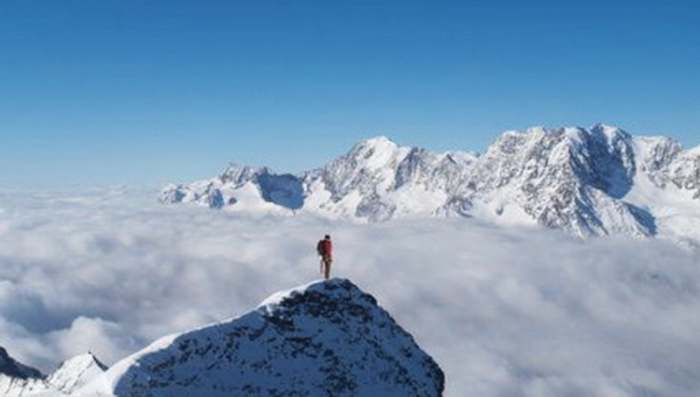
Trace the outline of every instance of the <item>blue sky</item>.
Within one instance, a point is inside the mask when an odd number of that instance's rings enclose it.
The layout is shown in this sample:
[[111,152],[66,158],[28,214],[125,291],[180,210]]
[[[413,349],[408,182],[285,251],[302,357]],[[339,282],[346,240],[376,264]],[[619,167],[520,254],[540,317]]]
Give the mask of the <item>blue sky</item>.
[[433,148],[482,150],[503,130],[533,126],[590,125],[598,121],[618,125],[633,133],[670,135],[691,147],[700,144],[700,7],[692,1],[612,2],[513,1],[471,2],[354,1],[342,2],[310,1],[62,1],[8,0],[0,3],[0,180],[2,186],[46,186],[108,184],[156,184],[214,175],[230,160],[294,171],[317,166],[345,151],[363,137],[384,134],[399,142]]

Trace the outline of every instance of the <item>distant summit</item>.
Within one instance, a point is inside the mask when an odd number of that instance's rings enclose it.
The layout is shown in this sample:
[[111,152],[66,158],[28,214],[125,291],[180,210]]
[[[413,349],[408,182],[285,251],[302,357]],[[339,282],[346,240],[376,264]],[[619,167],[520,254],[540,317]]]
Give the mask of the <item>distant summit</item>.
[[223,208],[233,211],[285,215],[308,213],[323,217],[364,222],[379,222],[398,218],[443,216],[474,217],[501,224],[537,225],[564,230],[581,237],[620,235],[639,237],[658,236],[694,245],[700,245],[700,154],[700,147],[685,151],[676,141],[663,137],[636,137],[619,128],[598,123],[588,129],[577,127],[551,129],[536,127],[523,131],[506,131],[481,155],[460,151],[436,153],[421,148],[401,146],[382,136],[368,139],[357,144],[346,154],[317,169],[297,175],[274,173],[267,168],[231,166],[219,177],[184,185],[168,185],[159,197],[162,203],[190,202],[214,208]]
[[19,363],[10,357],[4,349],[0,346],[0,396],[7,397],[21,397],[38,395],[45,396],[62,396],[71,394],[107,369],[96,357],[89,353],[78,356],[66,361],[53,373],[46,377],[37,370]]
[[107,370],[107,366],[89,352],[72,358],[62,363],[56,371],[47,378],[47,382],[52,388],[67,394],[73,393],[100,375]]

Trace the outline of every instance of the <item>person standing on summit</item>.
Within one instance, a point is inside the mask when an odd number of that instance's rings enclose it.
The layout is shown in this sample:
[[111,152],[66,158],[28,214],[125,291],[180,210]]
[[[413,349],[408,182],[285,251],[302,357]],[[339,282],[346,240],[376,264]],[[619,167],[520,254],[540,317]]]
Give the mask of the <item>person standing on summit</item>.
[[330,235],[325,235],[324,239],[320,240],[317,245],[317,251],[321,259],[321,272],[327,281],[330,277],[330,272],[332,260],[332,243]]

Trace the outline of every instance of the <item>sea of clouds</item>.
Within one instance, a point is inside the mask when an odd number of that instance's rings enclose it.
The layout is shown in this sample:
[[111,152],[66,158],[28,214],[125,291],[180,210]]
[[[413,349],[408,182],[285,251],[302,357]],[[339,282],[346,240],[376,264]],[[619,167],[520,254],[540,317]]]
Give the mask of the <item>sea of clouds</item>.
[[156,191],[114,188],[79,192],[0,192],[0,344],[19,360],[49,371],[65,358],[90,350],[108,364],[141,348],[158,337],[245,313],[270,294],[319,278],[315,243],[325,232],[334,236],[336,257],[333,274],[351,279],[379,301],[447,373],[447,396],[700,396],[700,255],[665,242],[604,239],[581,241],[554,231],[495,227],[470,219],[397,221],[373,225],[356,225],[301,216],[286,218],[240,216],[234,213],[186,206],[162,206],[155,202]]

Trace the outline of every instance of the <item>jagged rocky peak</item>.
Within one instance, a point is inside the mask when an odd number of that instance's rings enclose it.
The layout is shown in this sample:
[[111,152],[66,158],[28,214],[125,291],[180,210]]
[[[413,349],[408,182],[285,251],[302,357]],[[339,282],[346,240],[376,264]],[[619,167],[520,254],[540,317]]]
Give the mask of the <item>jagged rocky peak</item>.
[[700,146],[685,151],[679,142],[671,138],[660,136],[653,137],[637,137],[635,141],[637,154],[640,160],[640,170],[644,172],[651,182],[659,188],[665,188],[670,184],[682,190],[688,190],[692,192],[695,199],[700,199]]
[[669,167],[669,175],[673,184],[679,188],[689,190],[694,193],[693,197],[696,199],[700,199],[700,145],[677,156],[675,160]]
[[358,143],[346,154],[332,161],[324,167],[321,177],[325,187],[331,194],[334,201],[339,201],[354,189],[363,195],[369,195],[376,194],[377,190],[386,190],[394,183],[394,170],[410,149],[400,147],[386,137],[376,137]]
[[40,379],[44,377],[40,371],[38,370],[20,363],[11,357],[6,350],[6,349],[0,346],[0,374],[6,375],[6,376],[18,379],[28,379],[32,378],[36,379]]
[[577,130],[573,131],[562,129],[551,130],[543,127],[533,127],[524,132],[510,131],[503,133],[481,158],[470,181],[476,192],[482,194],[487,194],[492,191],[503,188],[514,183],[523,184],[525,180],[538,179],[548,177],[555,180],[563,178],[573,173],[570,166],[572,138],[576,139],[580,137]]
[[[266,167],[254,167],[235,164],[230,164],[219,177],[208,180],[199,181],[186,185],[169,184],[162,190],[159,201],[166,204],[171,204],[183,202],[191,202],[217,209],[233,206],[250,208],[250,202],[253,202],[252,208],[259,208],[261,203],[269,203],[273,205],[292,210],[300,209],[303,204],[304,194],[303,177],[290,174],[276,174]],[[240,204],[241,197],[245,198],[247,203]],[[262,208],[270,209],[270,207],[262,205]]]
[[583,184],[594,184],[596,188],[605,190],[615,188],[621,177],[629,183],[635,172],[634,150],[631,136],[621,129],[601,124],[597,124],[590,129],[575,127],[552,129],[541,127],[530,128],[525,132],[509,131],[503,134],[489,149],[483,159],[482,164],[488,175],[480,175],[484,180],[493,182],[486,187],[501,187],[517,177],[537,178],[547,174],[560,178],[581,177]]
[[[342,171],[356,175],[364,172],[368,173],[394,168],[403,157],[409,152],[409,148],[399,146],[385,136],[380,136],[362,141],[353,146],[349,152],[333,161],[324,167],[327,173],[337,171]],[[339,174],[335,176],[345,176]]]
[[539,224],[547,227],[563,229],[582,237],[616,234],[621,233],[636,236],[649,236],[655,234],[655,224],[645,211],[620,200],[631,190],[636,172],[635,148],[633,138],[621,129],[600,124],[588,129],[577,127],[551,129],[536,127],[523,132],[511,131],[504,133],[480,160],[468,184],[475,189],[467,197],[471,202],[494,203],[505,206],[516,207]]
[[219,177],[221,183],[231,183],[235,185],[240,185],[256,180],[260,175],[269,174],[270,172],[269,168],[265,167],[255,167],[243,165],[235,163],[231,163]]
[[108,367],[105,365],[91,353],[85,353],[72,358],[63,362],[58,369],[48,376],[47,383],[54,389],[67,394],[70,394],[82,387],[92,380],[106,371]]
[[[385,190],[395,189],[412,182],[423,183],[426,178],[440,176],[439,171],[454,168],[464,169],[475,162],[478,156],[470,152],[456,151],[441,153],[436,153],[420,147],[400,146],[386,137],[382,136],[365,140],[357,144],[345,155],[333,161],[325,167],[327,177],[331,176],[336,179],[369,179],[378,183]],[[351,187],[356,183],[349,183]]]
[[656,172],[665,169],[683,150],[681,144],[675,140],[668,137],[637,137],[638,154],[643,160],[640,165],[642,170],[648,173]]
[[597,123],[590,128],[590,131],[597,134],[601,134],[606,136],[609,141],[612,141],[620,139],[631,139],[631,135],[622,129],[618,127],[609,125],[602,123]]
[[90,393],[133,397],[163,395],[174,397],[210,397],[238,395],[273,396],[441,396],[444,389],[444,374],[438,366],[372,297],[347,280],[333,279],[314,283],[270,296],[255,310],[237,318],[161,339],[142,351],[116,364],[100,378],[84,389],[84,395]]
[[[324,167],[322,176],[327,184],[333,185],[340,181],[347,185],[351,185],[361,178],[366,177],[371,177],[379,171],[385,171],[394,168],[403,157],[408,152],[408,148],[401,147],[389,139],[383,136],[380,136],[362,141],[353,146],[349,152],[342,156],[332,161]],[[343,189],[339,186],[331,186],[330,191]]]

